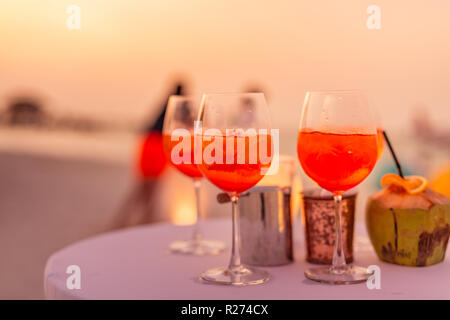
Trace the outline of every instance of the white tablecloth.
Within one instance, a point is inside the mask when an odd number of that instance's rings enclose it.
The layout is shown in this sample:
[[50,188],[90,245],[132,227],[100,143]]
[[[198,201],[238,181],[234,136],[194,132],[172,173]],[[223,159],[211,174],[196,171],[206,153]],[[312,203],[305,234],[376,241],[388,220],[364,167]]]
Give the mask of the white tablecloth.
[[[303,232],[299,223],[295,223],[295,254],[296,262],[289,265],[277,267],[266,267],[273,277],[264,284],[244,287],[222,286],[201,283],[198,279],[199,274],[207,268],[225,266],[228,262],[230,249],[218,255],[201,257],[170,254],[167,250],[168,245],[172,240],[187,239],[191,235],[192,227],[180,227],[164,224],[133,228],[105,234],[76,243],[52,255],[48,260],[44,276],[45,294],[48,299],[342,299],[394,299],[443,298],[450,299],[450,260],[448,256],[444,262],[434,266],[417,268],[389,264],[379,261],[369,243],[362,225],[358,227],[355,244],[355,262],[362,266],[377,265],[381,268],[381,289],[369,290],[365,284],[332,286],[318,283],[305,279],[303,273],[306,268],[312,266],[304,260]],[[213,220],[204,223],[204,230],[207,237],[225,241],[230,245],[231,235],[231,220]],[[68,265],[78,265],[81,270],[81,289],[67,289],[66,281],[69,276],[66,272]]]

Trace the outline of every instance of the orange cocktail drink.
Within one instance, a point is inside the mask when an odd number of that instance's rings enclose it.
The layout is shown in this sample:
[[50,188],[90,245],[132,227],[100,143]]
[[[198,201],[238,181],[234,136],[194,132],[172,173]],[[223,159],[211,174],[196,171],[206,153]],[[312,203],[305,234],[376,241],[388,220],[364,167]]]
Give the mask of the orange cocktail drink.
[[333,193],[341,193],[354,187],[363,181],[371,172],[377,160],[378,154],[377,134],[372,134],[350,133],[339,133],[316,131],[306,129],[299,131],[297,147],[298,156],[305,173],[321,187]]
[[[167,158],[174,167],[182,173],[192,178],[202,178],[202,175],[194,161],[194,134],[189,137],[179,137],[179,139],[172,140],[171,135],[164,134],[163,138],[163,142],[165,153]],[[190,139],[190,147],[186,149],[187,148],[181,148],[179,152],[176,156],[180,158],[180,159],[184,159],[185,152],[189,153],[189,161],[182,161],[179,163],[174,162],[172,152],[175,147],[180,144],[182,139]]]
[[[272,143],[270,135],[264,135],[258,134],[253,136],[231,135],[224,134],[220,136],[203,136],[202,147],[202,154],[203,158],[199,168],[208,180],[222,190],[231,194],[239,194],[249,189],[254,186],[263,178],[271,163],[272,151]],[[219,147],[209,153],[211,159],[208,159],[208,150],[211,150],[212,143]],[[217,143],[218,139],[221,142]]]

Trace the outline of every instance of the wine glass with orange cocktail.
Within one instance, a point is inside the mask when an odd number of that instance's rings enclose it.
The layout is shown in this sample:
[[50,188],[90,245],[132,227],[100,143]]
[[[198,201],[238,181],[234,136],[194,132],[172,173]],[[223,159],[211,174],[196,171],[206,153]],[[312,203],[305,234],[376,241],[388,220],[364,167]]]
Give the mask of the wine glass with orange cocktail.
[[175,253],[180,253],[196,255],[201,255],[216,254],[223,250],[225,246],[221,241],[209,240],[204,239],[200,227],[202,218],[200,197],[201,183],[203,176],[197,167],[194,160],[194,122],[197,118],[200,101],[194,97],[178,96],[174,95],[169,98],[166,114],[164,119],[163,134],[163,144],[167,159],[179,171],[185,175],[193,179],[195,190],[197,210],[197,220],[195,224],[193,236],[191,240],[177,241],[170,244],[170,250]]
[[201,141],[201,153],[202,159],[199,169],[208,180],[229,195],[232,203],[232,255],[228,266],[207,270],[201,274],[201,279],[211,283],[235,285],[249,285],[262,283],[270,277],[266,271],[242,265],[239,252],[240,238],[238,219],[238,201],[241,194],[255,185],[264,177],[272,162],[272,140],[270,134],[270,120],[268,108],[263,93],[237,93],[235,94],[207,94],[203,95],[199,117],[202,126]]
[[298,158],[305,173],[321,187],[333,193],[335,202],[335,230],[336,234],[334,254],[331,267],[323,267],[307,269],[305,273],[306,277],[312,280],[336,284],[348,284],[366,281],[372,273],[365,268],[347,265],[345,260],[342,233],[341,219],[342,209],[342,194],[362,182],[371,172],[377,160],[379,152],[376,126],[369,111],[363,95],[358,91],[325,91],[321,92],[307,92],[303,107],[297,145]]

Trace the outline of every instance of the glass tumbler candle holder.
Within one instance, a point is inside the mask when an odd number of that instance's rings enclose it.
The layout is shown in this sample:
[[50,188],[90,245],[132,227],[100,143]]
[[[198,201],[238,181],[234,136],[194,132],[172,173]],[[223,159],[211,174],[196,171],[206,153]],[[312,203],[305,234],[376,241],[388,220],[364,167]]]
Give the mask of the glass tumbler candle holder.
[[[318,264],[331,264],[332,262],[336,235],[335,234],[336,225],[335,222],[335,207],[333,195],[325,190],[317,189],[312,189],[302,192],[303,204],[303,218],[305,230],[305,239],[307,256],[306,260],[311,263]],[[347,263],[353,262],[353,241],[356,193],[351,191],[343,194],[342,205],[342,224],[344,253]]]

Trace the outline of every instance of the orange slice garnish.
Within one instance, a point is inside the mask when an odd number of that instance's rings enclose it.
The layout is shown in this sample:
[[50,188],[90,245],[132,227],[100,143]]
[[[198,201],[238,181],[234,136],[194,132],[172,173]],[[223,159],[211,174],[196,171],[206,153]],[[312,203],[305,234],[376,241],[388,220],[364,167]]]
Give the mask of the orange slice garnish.
[[413,175],[415,176],[408,176],[404,178],[392,173],[388,173],[382,177],[381,182],[381,186],[385,187],[390,186],[394,186],[399,187],[403,189],[408,193],[412,195],[418,194],[424,191],[428,186],[428,181],[425,177],[419,176]]

